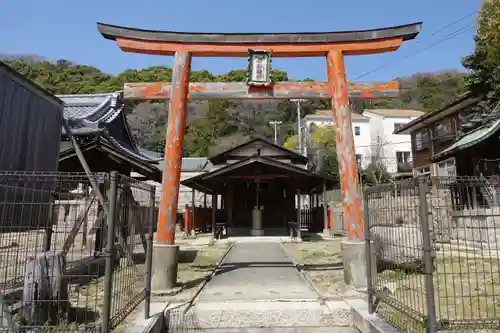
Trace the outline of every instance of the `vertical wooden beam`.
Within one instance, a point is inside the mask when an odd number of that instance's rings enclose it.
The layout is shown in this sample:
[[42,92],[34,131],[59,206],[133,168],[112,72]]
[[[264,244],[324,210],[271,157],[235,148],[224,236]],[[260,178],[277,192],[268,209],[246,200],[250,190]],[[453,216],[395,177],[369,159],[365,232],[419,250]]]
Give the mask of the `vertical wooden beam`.
[[191,197],[192,205],[191,218],[191,222],[189,230],[187,230],[189,236],[191,234],[195,235],[196,225],[195,219],[196,217],[196,212],[195,214],[196,208],[196,193],[195,189],[192,189],[192,199]]
[[301,238],[301,226],[302,218],[301,203],[302,195],[300,190],[297,190],[297,239],[300,240]]
[[226,209],[227,213],[227,224],[228,226],[232,226],[233,220],[233,200],[234,202],[233,195],[233,183],[229,182],[227,185],[227,205]]
[[164,155],[165,165],[163,172],[162,190],[157,229],[156,242],[162,244],[168,244],[173,245],[175,241],[176,216],[177,210],[182,159],[182,147],[184,136],[184,130],[186,122],[189,85],[189,79],[191,64],[191,54],[187,52],[181,51],[175,53],[172,81],[172,94],[170,103]]
[[212,236],[215,241],[216,235],[216,220],[217,204],[218,206],[217,199],[218,197],[216,193],[212,194],[212,216],[211,220],[212,224]]
[[364,223],[361,211],[362,198],[361,199],[356,159],[351,117],[351,109],[349,104],[348,89],[348,84],[345,72],[344,57],[341,50],[333,50],[328,52],[327,57],[327,70],[332,99],[332,114],[336,125],[337,133],[337,140],[336,145],[338,160],[342,197],[348,240],[355,241],[359,241],[364,239]]
[[323,213],[324,227],[323,231],[326,233],[328,233],[328,228],[329,230],[328,223],[328,211],[327,194],[326,185],[324,181],[322,190],[323,202]]

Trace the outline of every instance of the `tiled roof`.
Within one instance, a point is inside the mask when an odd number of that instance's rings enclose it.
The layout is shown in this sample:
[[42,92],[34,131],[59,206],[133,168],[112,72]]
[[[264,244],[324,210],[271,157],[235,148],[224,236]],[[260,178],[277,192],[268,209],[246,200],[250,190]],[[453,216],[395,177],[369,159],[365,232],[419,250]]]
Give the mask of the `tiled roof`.
[[[124,107],[122,97],[122,93],[116,93],[92,94],[68,95],[58,95],[57,97],[65,103],[64,116],[70,127],[72,134],[76,136],[87,136],[93,134],[99,134],[116,148],[145,162],[156,162],[162,158],[157,158],[141,153],[132,138],[124,113]],[[65,134],[64,128],[61,133]]]
[[382,116],[387,117],[418,117],[423,116],[424,112],[416,110],[410,109],[365,109],[364,112],[368,112]]
[[[315,114],[311,114],[304,117],[307,119],[322,118],[331,118],[332,116],[332,110],[317,110]],[[354,113],[351,113],[351,119],[363,120],[367,120],[368,118],[360,114],[356,113],[352,112]]]
[[208,161],[208,158],[204,157],[184,157],[186,158],[182,158],[182,164],[181,169],[182,171],[191,172],[200,172],[210,168],[213,164]]
[[433,159],[435,161],[440,161],[446,158],[454,153],[471,147],[487,139],[496,133],[500,130],[500,120],[496,120],[496,121],[488,123],[473,131],[465,135],[449,147],[434,156]]
[[123,108],[120,101],[121,93],[109,93],[107,94],[95,94],[73,95],[58,95],[57,97],[61,99],[65,104],[64,112],[64,116],[66,119],[79,120],[86,120],[92,122],[100,122],[109,123],[119,115]]
[[[212,168],[212,163],[209,162],[207,158],[201,158],[183,157],[182,160],[181,171],[184,172],[203,172],[208,171]],[[163,159],[162,160],[158,162],[158,166],[162,171],[165,163]]]

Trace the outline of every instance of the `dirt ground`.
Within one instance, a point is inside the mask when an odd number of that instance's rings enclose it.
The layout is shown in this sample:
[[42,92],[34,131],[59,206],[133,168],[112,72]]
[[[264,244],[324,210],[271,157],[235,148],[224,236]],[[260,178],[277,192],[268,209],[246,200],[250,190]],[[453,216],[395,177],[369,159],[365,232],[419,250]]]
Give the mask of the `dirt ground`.
[[[498,332],[500,328],[498,321],[500,317],[500,257],[494,253],[463,251],[458,251],[442,246],[436,255],[435,266],[436,271],[433,280],[437,319],[453,321],[477,321],[482,323],[483,329],[475,329],[453,326],[450,331],[482,333]],[[342,238],[331,240],[307,241],[299,243],[287,243],[283,245],[301,267],[306,276],[313,282],[317,290],[327,299],[336,299],[362,295],[358,293],[344,283],[343,276],[340,242]],[[376,311],[384,317],[408,332],[424,333],[426,328],[425,319],[426,313],[425,274],[411,274],[400,271],[384,271],[378,275],[377,289],[391,293],[395,308],[381,302]],[[489,319],[495,326],[495,317],[497,326],[486,327]],[[416,320],[419,316],[422,320]]]
[[305,241],[298,243],[285,243],[284,246],[287,251],[301,267],[301,269],[309,280],[314,284],[317,290],[324,299],[341,299],[347,297],[352,297],[360,295],[353,288],[345,284],[343,277],[342,261],[341,254],[341,242],[343,238],[339,237],[331,240],[317,240]]
[[[184,239],[178,236],[178,242],[180,245],[180,254],[178,270],[178,280],[180,288],[179,291],[171,295],[152,295],[151,302],[180,303],[188,302],[194,297],[201,288],[206,278],[211,274],[231,245],[228,243],[220,243],[210,244],[208,235],[200,235],[197,239],[192,238]],[[144,315],[144,302],[141,302],[113,332],[124,332],[126,327],[136,319]]]
[[[214,243],[216,244],[186,245],[181,245],[181,251],[178,270],[178,281],[181,288],[180,292],[167,298],[169,302],[178,303],[189,301],[195,296],[206,279],[213,271],[229,248],[231,244],[227,243]],[[158,296],[152,301],[159,301],[163,299],[163,296]]]
[[[80,329],[93,323],[99,324],[102,308],[104,304],[104,284],[105,258],[90,259],[87,247],[82,246],[82,238],[80,233],[68,254],[68,261],[85,259],[77,267],[72,266],[77,273],[66,274],[69,279],[68,295],[69,303],[61,306],[66,309],[70,308],[67,318],[59,318],[53,329],[59,329],[63,324],[67,331]],[[218,244],[210,245],[209,236],[201,235],[196,238],[183,238],[180,232],[177,236],[177,242],[180,246],[180,258],[178,276],[180,290],[177,294],[169,296],[153,296],[152,302],[183,302],[188,301],[196,294],[206,277],[211,273],[231,244]],[[115,331],[123,331],[128,323],[144,313],[143,291],[146,277],[145,252],[137,235],[134,250],[134,264],[129,265],[126,259],[119,259],[113,275],[113,282],[111,318],[118,316],[115,321],[119,324]],[[27,257],[43,253],[43,247],[44,231],[33,231],[22,233],[0,234],[0,292],[7,296],[8,304],[16,304],[22,299],[22,284]],[[61,249],[66,233],[54,233],[52,240],[52,249],[56,251]],[[135,306],[131,313],[119,323],[122,311],[127,305],[131,307]],[[22,325],[18,315],[14,315],[13,319],[16,324]]]

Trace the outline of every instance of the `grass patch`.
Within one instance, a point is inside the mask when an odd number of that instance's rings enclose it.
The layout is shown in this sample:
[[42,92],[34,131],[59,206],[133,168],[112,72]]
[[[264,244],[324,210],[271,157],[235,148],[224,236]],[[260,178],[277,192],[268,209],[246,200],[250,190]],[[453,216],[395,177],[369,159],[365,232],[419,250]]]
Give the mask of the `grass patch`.
[[[498,320],[500,316],[500,258],[483,255],[445,251],[439,251],[434,262],[435,270],[433,275],[434,295],[437,320],[453,323],[473,321],[485,324],[477,324],[475,329],[464,328],[461,332],[490,332],[491,326],[487,324],[488,320],[492,321],[497,320],[496,329],[498,330]],[[384,271],[378,275],[378,290],[382,291],[385,286],[390,286],[392,293],[390,297],[398,303],[406,306],[425,318],[427,314],[425,283],[425,276],[421,274],[406,274],[400,271]],[[388,305],[381,302],[376,311],[389,321],[409,332],[425,332],[425,326],[420,329],[419,321]]]
[[196,251],[196,256],[190,255],[194,259],[190,261],[180,262],[178,268],[178,279],[179,285],[183,287],[178,294],[166,298],[166,300],[173,302],[180,302],[189,301],[197,292],[208,275],[211,274],[230,246],[232,244],[226,243],[217,243],[212,245],[205,245],[184,249],[181,248],[181,257],[183,251]]
[[378,276],[380,282],[391,282],[403,280],[407,277],[407,273],[402,270],[387,270],[385,271],[380,273]]
[[284,246],[290,256],[292,256],[307,277],[315,286],[322,297],[334,299],[357,295],[353,288],[346,284],[344,280],[342,265],[341,248],[341,238],[331,240],[326,240],[310,242],[290,243],[285,243]]

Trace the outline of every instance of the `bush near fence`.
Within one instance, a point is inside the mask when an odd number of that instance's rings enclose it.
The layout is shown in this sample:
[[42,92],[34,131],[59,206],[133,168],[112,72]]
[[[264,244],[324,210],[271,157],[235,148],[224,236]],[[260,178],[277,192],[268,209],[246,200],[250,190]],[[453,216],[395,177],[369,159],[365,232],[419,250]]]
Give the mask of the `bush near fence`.
[[[0,172],[0,302],[2,331],[24,331],[32,329],[55,331],[110,332],[148,295],[148,286],[145,282],[149,272],[154,218],[154,188],[144,183],[117,174],[33,173]],[[101,203],[89,179],[98,185],[105,200]]]
[[370,244],[369,263],[369,283],[370,307],[395,326],[408,332],[427,332],[428,326],[440,331],[491,332],[500,330],[500,205],[487,194],[497,190],[480,178],[461,177],[441,178],[417,179],[367,189],[364,193],[365,206],[368,210],[366,225],[366,240]]

